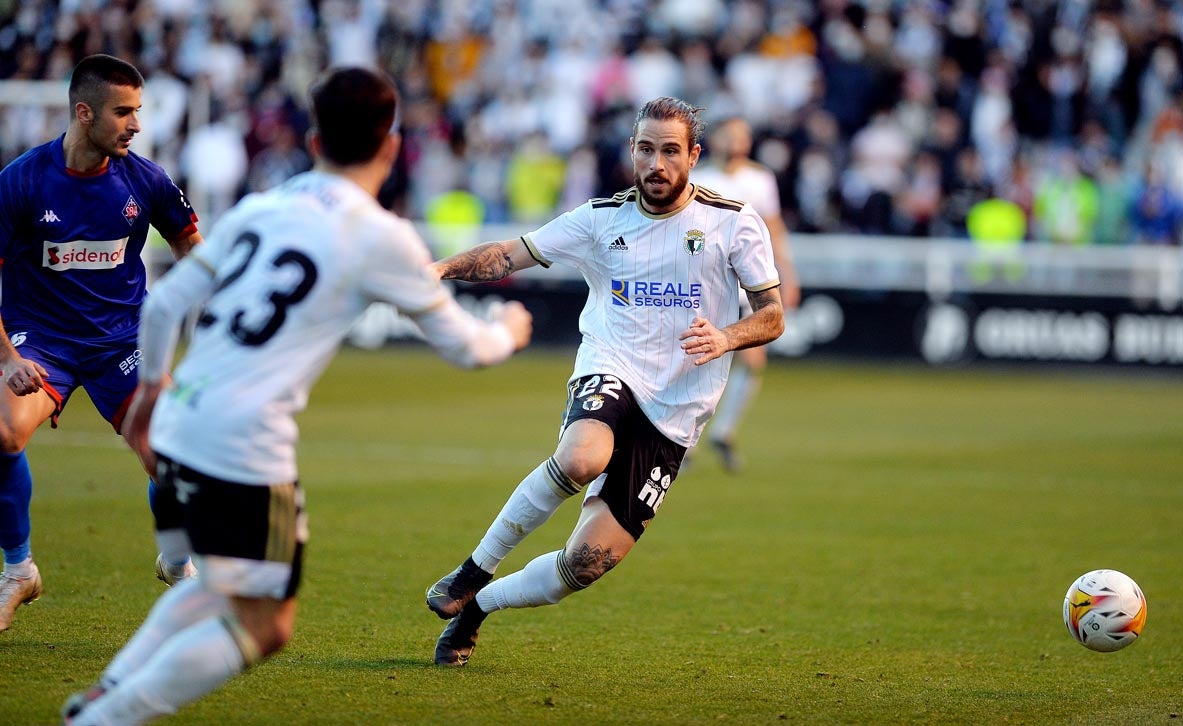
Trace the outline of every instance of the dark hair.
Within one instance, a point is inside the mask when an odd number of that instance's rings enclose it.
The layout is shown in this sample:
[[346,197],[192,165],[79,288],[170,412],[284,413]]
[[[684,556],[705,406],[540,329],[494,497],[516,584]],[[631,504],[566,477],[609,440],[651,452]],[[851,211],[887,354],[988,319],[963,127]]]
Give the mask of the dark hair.
[[641,121],[646,119],[661,120],[678,120],[683,122],[687,127],[689,134],[690,148],[701,142],[705,129],[705,125],[700,114],[705,109],[692,106],[683,100],[671,97],[661,97],[648,102],[638,111],[633,128],[633,136],[635,137]]
[[94,54],[86,57],[75,66],[71,76],[68,93],[69,101],[72,107],[80,102],[84,102],[94,110],[98,110],[106,99],[108,85],[129,86],[133,88],[143,88],[144,78],[135,66],[121,59],[105,54]]
[[391,131],[394,122],[398,98],[394,84],[385,74],[362,68],[343,68],[331,71],[316,82],[310,92],[315,126],[321,140],[321,151],[328,161],[341,166],[367,162],[376,155],[385,138]]

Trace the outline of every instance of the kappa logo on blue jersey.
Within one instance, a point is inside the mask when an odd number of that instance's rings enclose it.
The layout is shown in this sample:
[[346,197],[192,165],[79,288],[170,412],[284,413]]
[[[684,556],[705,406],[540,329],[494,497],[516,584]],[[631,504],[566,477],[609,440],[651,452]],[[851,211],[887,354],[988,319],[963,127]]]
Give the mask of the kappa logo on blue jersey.
[[45,210],[44,215],[40,220],[40,221],[45,223],[60,222],[61,220],[52,209],[48,210]]

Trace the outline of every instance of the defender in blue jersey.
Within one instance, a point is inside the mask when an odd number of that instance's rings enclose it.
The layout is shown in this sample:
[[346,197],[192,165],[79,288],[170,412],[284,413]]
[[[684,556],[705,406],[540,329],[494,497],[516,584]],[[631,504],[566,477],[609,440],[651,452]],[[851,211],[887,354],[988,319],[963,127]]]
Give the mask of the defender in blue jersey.
[[[135,66],[105,54],[83,58],[72,74],[68,95],[73,114],[65,135],[27,152],[0,172],[0,379],[0,543],[6,563],[0,579],[0,633],[8,628],[16,608],[39,597],[42,580],[31,556],[29,507],[33,485],[24,449],[36,428],[49,418],[54,425],[76,387],[84,387],[100,413],[119,432],[137,382],[139,310],[145,296],[146,273],[141,254],[151,224],[169,241],[178,259],[200,241],[195,215],[185,197],[161,167],[129,151],[133,136],[141,130],[138,118],[143,78]],[[157,572],[166,582],[190,570],[186,542],[164,542]],[[149,452],[136,450],[143,463]]]

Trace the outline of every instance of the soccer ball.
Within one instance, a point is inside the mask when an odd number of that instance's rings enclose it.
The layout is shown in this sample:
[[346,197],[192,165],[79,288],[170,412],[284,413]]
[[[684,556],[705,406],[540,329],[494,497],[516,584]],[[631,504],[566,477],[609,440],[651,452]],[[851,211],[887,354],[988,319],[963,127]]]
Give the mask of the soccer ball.
[[1071,585],[1065,596],[1063,607],[1064,622],[1072,636],[1085,647],[1095,651],[1112,652],[1126,647],[1137,639],[1144,627],[1147,614],[1147,603],[1141,589],[1130,577],[1116,570],[1098,569],[1084,574]]

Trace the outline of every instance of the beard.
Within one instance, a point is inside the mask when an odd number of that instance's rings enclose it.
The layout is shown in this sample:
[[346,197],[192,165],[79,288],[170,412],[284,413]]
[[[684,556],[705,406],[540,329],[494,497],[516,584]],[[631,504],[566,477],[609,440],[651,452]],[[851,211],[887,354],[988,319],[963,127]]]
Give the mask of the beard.
[[92,131],[88,136],[91,145],[108,157],[121,158],[128,156],[130,149],[131,138],[125,139],[121,136],[117,136],[113,138],[110,135],[99,132]]
[[684,191],[688,183],[688,172],[672,179],[656,174],[649,175],[646,179],[651,180],[659,179],[666,182],[664,192],[658,193],[652,193],[648,191],[640,175],[634,172],[634,183],[645,205],[652,209],[658,209],[666,207],[675,202]]
[[130,139],[125,141],[121,139],[117,139],[104,149],[108,156],[112,157],[121,158],[128,156],[130,149]]

